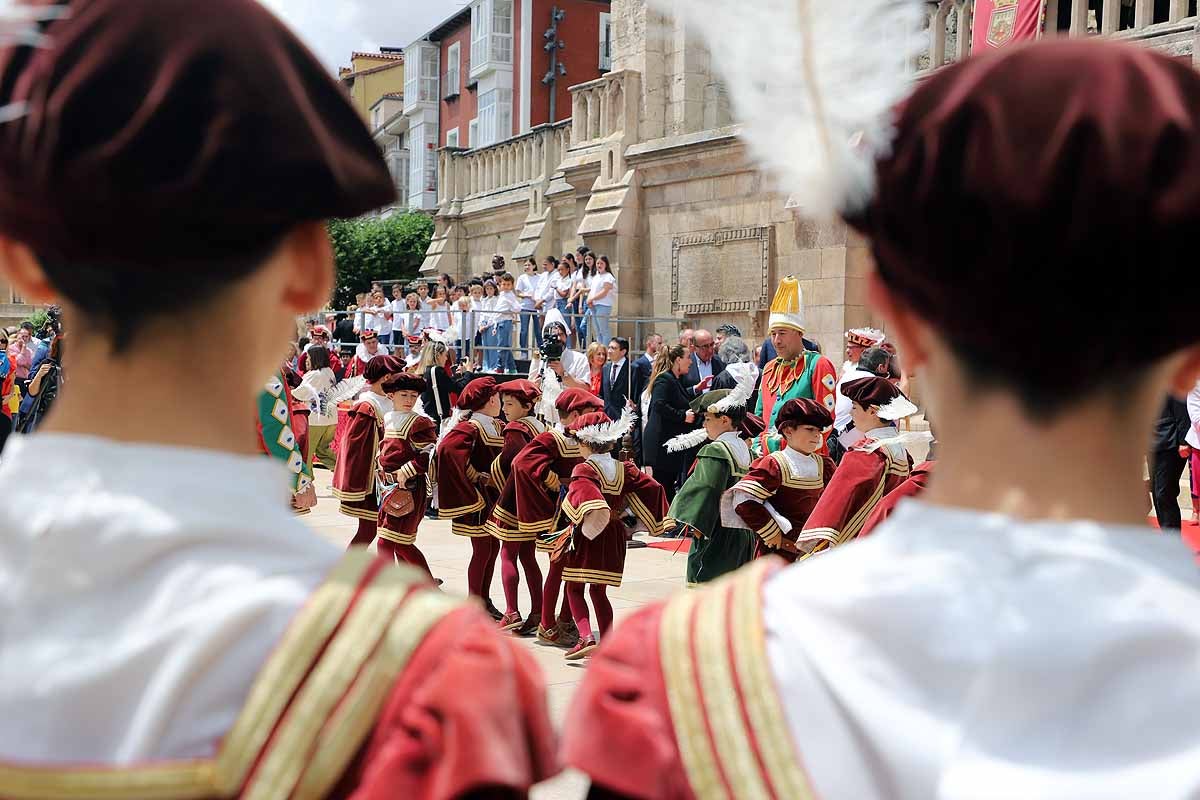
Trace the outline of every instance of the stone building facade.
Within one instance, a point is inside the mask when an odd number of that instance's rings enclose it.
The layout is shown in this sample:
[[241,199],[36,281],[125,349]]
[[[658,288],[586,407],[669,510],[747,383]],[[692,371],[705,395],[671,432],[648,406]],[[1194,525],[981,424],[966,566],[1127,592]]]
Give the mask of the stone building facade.
[[[837,361],[845,328],[878,324],[866,304],[866,278],[871,261],[866,243],[840,222],[805,219],[788,208],[787,199],[748,160],[722,84],[711,69],[708,53],[680,22],[647,6],[644,0],[612,0],[613,70],[599,79],[571,87],[572,115],[568,122],[535,127],[527,133],[482,149],[440,149],[436,232],[422,270],[462,278],[487,271],[494,253],[514,259],[559,254],[583,244],[609,256],[618,280],[616,317],[676,317],[708,328],[731,321],[753,339],[764,337],[770,299],[780,278],[793,274],[801,281],[810,333]],[[1054,35],[1086,35],[1095,30],[1162,49],[1182,59],[1193,59],[1196,16],[1188,0],[1168,0],[1160,11],[1153,0],[1135,0],[1135,14],[1120,18],[1121,3],[1099,13],[1085,0],[1052,0],[1047,18],[1067,21]],[[929,3],[928,52],[913,65],[921,74],[969,54],[973,0],[941,0]]]

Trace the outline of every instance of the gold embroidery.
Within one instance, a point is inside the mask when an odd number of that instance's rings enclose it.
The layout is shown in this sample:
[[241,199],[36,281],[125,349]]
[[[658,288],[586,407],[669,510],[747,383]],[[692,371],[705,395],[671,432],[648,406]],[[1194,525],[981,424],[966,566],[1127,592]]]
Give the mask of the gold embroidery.
[[416,538],[416,533],[408,534],[396,532],[380,526],[377,530],[377,534],[380,538],[402,545],[410,545],[415,544]]
[[563,570],[563,580],[567,582],[581,583],[600,584],[617,587],[621,586],[623,574],[619,572],[602,571],[568,568]]
[[269,798],[289,796],[308,763],[313,740],[334,709],[345,696],[362,666],[386,633],[386,627],[379,622],[391,617],[414,584],[421,580],[420,574],[413,570],[396,567],[381,572],[359,595],[352,608],[284,716],[263,758],[242,795],[247,800],[265,800]]
[[374,560],[372,554],[357,549],[344,556],[328,578],[301,609],[252,685],[251,691],[232,729],[224,738],[216,758],[143,767],[103,769],[79,769],[0,766],[0,786],[5,797],[20,800],[75,800],[83,798],[118,798],[125,800],[189,800],[193,798],[230,797],[237,793],[292,696],[303,681],[348,608],[363,574]]
[[294,795],[300,799],[325,797],[340,778],[376,722],[381,706],[418,645],[435,624],[464,603],[438,592],[426,590],[406,601],[388,628],[384,642],[321,731],[310,763]]
[[503,435],[494,435],[479,419],[473,418],[468,422],[476,427],[479,440],[486,446],[499,449],[503,447]]
[[677,596],[666,605],[660,625],[662,670],[670,711],[680,755],[691,789],[698,800],[724,797],[724,786],[716,771],[715,762],[702,713],[702,699],[695,683],[695,662],[690,651],[691,641],[691,624],[695,608],[701,599],[707,599],[704,591],[696,591]]
[[823,473],[824,460],[814,454],[808,454],[817,464],[817,474],[815,478],[801,476],[795,473],[785,454],[781,451],[776,451],[768,456],[775,460],[781,472],[781,484],[790,488],[803,489],[820,489],[825,485]]

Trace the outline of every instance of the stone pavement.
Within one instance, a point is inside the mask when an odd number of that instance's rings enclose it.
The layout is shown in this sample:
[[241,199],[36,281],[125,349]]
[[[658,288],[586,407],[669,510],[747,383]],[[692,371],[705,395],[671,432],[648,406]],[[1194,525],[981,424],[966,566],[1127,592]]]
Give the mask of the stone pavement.
[[[665,598],[684,586],[685,554],[653,548],[629,550],[622,587],[608,590],[617,623],[632,611],[648,603]],[[426,520],[422,525],[418,538],[418,545],[428,560],[435,576],[444,580],[444,591],[466,595],[466,569],[470,556],[470,544],[466,538],[452,535],[448,521]],[[571,697],[583,676],[585,667],[577,662],[565,662],[562,649],[539,645],[532,638],[521,640],[536,659],[547,682],[550,710],[556,724],[561,725],[566,715]],[[330,490],[330,472],[319,469],[315,472],[319,503],[311,514],[301,517],[304,522],[326,539],[340,545],[348,544],[357,529],[356,521],[337,512],[338,505]],[[537,788],[533,794],[534,800],[579,800],[586,795],[587,782],[580,774],[567,773]],[[503,594],[497,565],[491,593],[494,602],[503,609]],[[530,609],[529,596],[522,576],[520,607],[523,614]],[[548,563],[545,556],[538,556],[544,573]]]

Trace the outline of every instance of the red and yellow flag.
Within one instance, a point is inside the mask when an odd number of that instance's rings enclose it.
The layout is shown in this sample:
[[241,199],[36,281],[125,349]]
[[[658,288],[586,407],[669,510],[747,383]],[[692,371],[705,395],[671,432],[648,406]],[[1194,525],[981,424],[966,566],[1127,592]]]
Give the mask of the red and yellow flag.
[[1035,39],[1040,35],[1043,23],[1045,0],[975,0],[972,33],[972,51],[983,52],[985,48],[999,48],[1014,42]]

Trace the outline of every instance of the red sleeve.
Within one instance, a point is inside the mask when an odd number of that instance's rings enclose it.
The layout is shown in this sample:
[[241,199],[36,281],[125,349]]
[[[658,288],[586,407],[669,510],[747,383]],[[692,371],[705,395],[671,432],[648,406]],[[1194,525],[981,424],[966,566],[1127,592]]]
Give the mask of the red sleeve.
[[913,469],[911,477],[887,494],[879,504],[874,509],[859,533],[857,538],[862,538],[867,536],[890,516],[899,502],[904,499],[918,496],[926,488],[929,476],[933,468],[933,462],[926,462]]
[[531,655],[517,642],[497,636],[493,624],[479,609],[467,608],[448,615],[425,637],[395,685],[363,755],[354,789],[347,795],[355,800],[448,800],[488,789],[524,796],[533,784],[550,778],[559,771],[554,752],[555,736],[549,717],[542,677]]
[[639,611],[616,628],[593,657],[572,702],[563,733],[562,761],[588,775],[595,785],[619,795],[647,800],[680,800],[693,797],[679,755],[662,672],[659,641],[659,625],[664,607],[660,605]]
[[374,411],[369,404],[361,403],[350,410],[333,481],[333,488],[339,492],[351,495],[365,492],[373,486],[374,464],[377,429],[377,421]]
[[503,434],[504,443],[500,453],[492,464],[491,473],[496,490],[501,490],[507,481],[513,461],[532,439],[529,428],[519,422],[514,421],[507,424],[504,429]]
[[797,541],[804,550],[840,544],[856,536],[873,507],[881,498],[887,466],[887,457],[880,453],[851,449],[845,455],[833,478],[827,485]]
[[478,511],[482,506],[484,500],[477,487],[476,479],[480,472],[471,464],[476,428],[468,422],[462,422],[446,435],[439,444],[436,453],[436,478],[439,510],[442,518],[451,518]]
[[776,494],[781,484],[782,475],[776,460],[770,456],[763,456],[755,461],[745,476],[733,487],[730,491],[744,491],[755,497],[755,501],[744,501],[735,507],[735,511],[748,527],[764,539],[783,533],[763,504]]
[[515,507],[516,515],[522,524],[534,528],[539,532],[548,532],[556,515],[558,491],[547,485],[547,477],[551,474],[552,456],[549,450],[540,445],[527,447],[513,463],[511,482],[515,495]]
[[651,535],[662,535],[663,522],[670,512],[665,491],[660,483],[647,475],[630,462],[625,462],[626,498],[631,510]]
[[393,472],[413,460],[414,452],[407,439],[395,438],[385,438],[380,447],[379,460],[382,469],[389,472]]
[[580,464],[575,468],[563,508],[571,523],[580,524],[587,512],[591,510],[598,510],[602,505],[605,509],[610,508],[600,488],[594,469],[586,464]]

